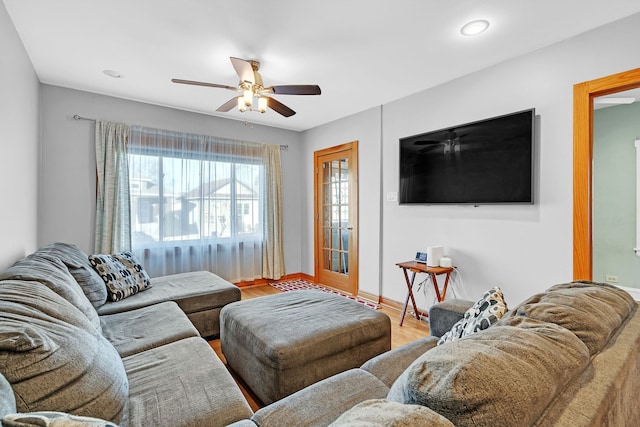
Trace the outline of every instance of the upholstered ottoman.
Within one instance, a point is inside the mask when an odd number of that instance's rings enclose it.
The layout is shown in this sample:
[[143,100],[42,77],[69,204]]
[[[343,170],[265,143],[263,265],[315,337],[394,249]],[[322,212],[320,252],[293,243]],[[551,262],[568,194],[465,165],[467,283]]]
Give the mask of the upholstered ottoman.
[[229,366],[237,373],[264,404],[269,404],[316,382],[340,372],[359,366],[371,358],[390,349],[391,345],[391,329],[389,316],[341,296],[314,290],[304,290],[283,293],[232,303],[223,308],[220,315],[221,333],[221,348]]

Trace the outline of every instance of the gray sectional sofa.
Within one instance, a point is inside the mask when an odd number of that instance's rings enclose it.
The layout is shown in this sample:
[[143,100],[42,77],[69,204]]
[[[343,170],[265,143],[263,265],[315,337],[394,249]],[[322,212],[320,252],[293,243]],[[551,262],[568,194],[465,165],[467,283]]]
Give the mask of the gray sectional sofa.
[[90,265],[86,254],[73,245],[57,243],[45,246],[19,261],[0,275],[0,420],[8,413],[26,413],[55,411],[93,417],[124,426],[223,426],[251,416],[252,412],[246,400],[225,366],[202,336],[219,334],[219,310],[226,304],[240,299],[240,289],[211,273],[201,272],[150,279],[153,287],[116,302],[106,302],[105,284]]
[[554,286],[515,307],[489,328],[455,341],[437,345],[440,335],[450,329],[473,303],[462,301],[449,301],[438,304],[430,310],[431,331],[436,334],[397,348],[371,359],[360,367],[328,378],[258,410],[251,418],[234,423],[234,427],[392,425],[459,426],[636,426],[640,417],[640,381],[640,312],[637,304],[628,293],[609,285],[586,282],[574,282]]
[[[39,249],[0,274],[0,420],[8,413],[54,411],[104,419],[122,426],[216,426],[253,427],[387,425],[468,426],[508,425],[529,426],[634,426],[640,418],[640,381],[640,314],[637,303],[624,291],[604,284],[575,282],[551,287],[507,312],[501,319],[486,330],[437,346],[438,338],[460,319],[472,303],[454,300],[437,304],[429,310],[432,335],[376,356],[358,368],[339,373],[300,390],[253,413],[232,376],[201,335],[217,333],[218,312],[239,290],[208,272],[152,280],[152,287],[118,302],[105,302],[103,284],[96,277],[83,252],[73,245],[53,244]],[[193,291],[186,283],[196,283]]]

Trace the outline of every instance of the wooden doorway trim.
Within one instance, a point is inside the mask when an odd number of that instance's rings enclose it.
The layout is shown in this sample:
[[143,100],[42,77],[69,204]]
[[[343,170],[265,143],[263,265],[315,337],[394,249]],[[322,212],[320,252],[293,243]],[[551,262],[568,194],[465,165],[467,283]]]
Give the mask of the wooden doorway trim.
[[593,98],[640,87],[640,68],[635,69],[574,85],[574,131],[573,154],[573,280],[592,280],[592,193],[593,139]]
[[349,218],[351,230],[349,240],[349,257],[348,282],[345,289],[336,284],[328,283],[322,284],[334,287],[357,296],[358,292],[358,266],[359,262],[358,257],[359,250],[358,245],[359,238],[358,215],[358,208],[359,204],[358,199],[358,140],[314,152],[314,270],[315,281],[319,283],[320,277],[320,258],[322,255],[322,250],[320,246],[321,239],[319,219],[319,211],[322,207],[319,199],[318,190],[320,183],[319,159],[325,156],[339,153],[349,151],[352,161],[349,167],[350,181],[350,213]]

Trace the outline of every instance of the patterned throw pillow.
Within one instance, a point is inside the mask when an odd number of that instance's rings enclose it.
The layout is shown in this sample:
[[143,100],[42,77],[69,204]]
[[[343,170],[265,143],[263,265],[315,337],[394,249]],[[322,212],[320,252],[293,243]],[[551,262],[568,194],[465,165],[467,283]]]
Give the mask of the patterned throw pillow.
[[498,321],[508,310],[501,288],[495,287],[482,294],[484,295],[470,308],[465,313],[462,319],[455,323],[451,329],[441,337],[437,344],[439,345],[448,342],[454,341],[463,337],[485,329]]
[[142,291],[146,290],[152,286],[148,275],[136,258],[133,253],[126,251],[119,254],[97,254],[89,255],[89,262],[106,284],[108,294],[110,301],[118,301]]

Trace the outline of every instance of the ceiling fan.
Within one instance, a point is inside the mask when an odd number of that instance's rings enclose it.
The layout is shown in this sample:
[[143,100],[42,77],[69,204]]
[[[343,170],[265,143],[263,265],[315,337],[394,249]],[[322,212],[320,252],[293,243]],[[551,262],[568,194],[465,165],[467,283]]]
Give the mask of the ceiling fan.
[[[220,88],[235,91],[239,94],[219,107],[216,111],[227,112],[236,106],[240,112],[251,111],[257,111],[264,113],[268,107],[287,118],[297,113],[296,112],[269,95],[321,95],[321,88],[317,85],[281,85],[264,87],[262,78],[258,71],[261,64],[256,60],[248,60],[232,57],[230,59],[234,68],[240,79],[237,86],[231,86],[212,83],[178,79],[171,79],[175,83]],[[257,108],[255,108],[254,97],[257,101]]]
[[423,153],[436,149],[442,146],[445,154],[453,150],[458,152],[460,149],[459,147],[460,139],[468,135],[468,133],[460,135],[457,134],[454,129],[450,129],[445,132],[442,139],[436,140],[419,140],[414,142],[414,145],[425,145],[427,146],[417,151]]

